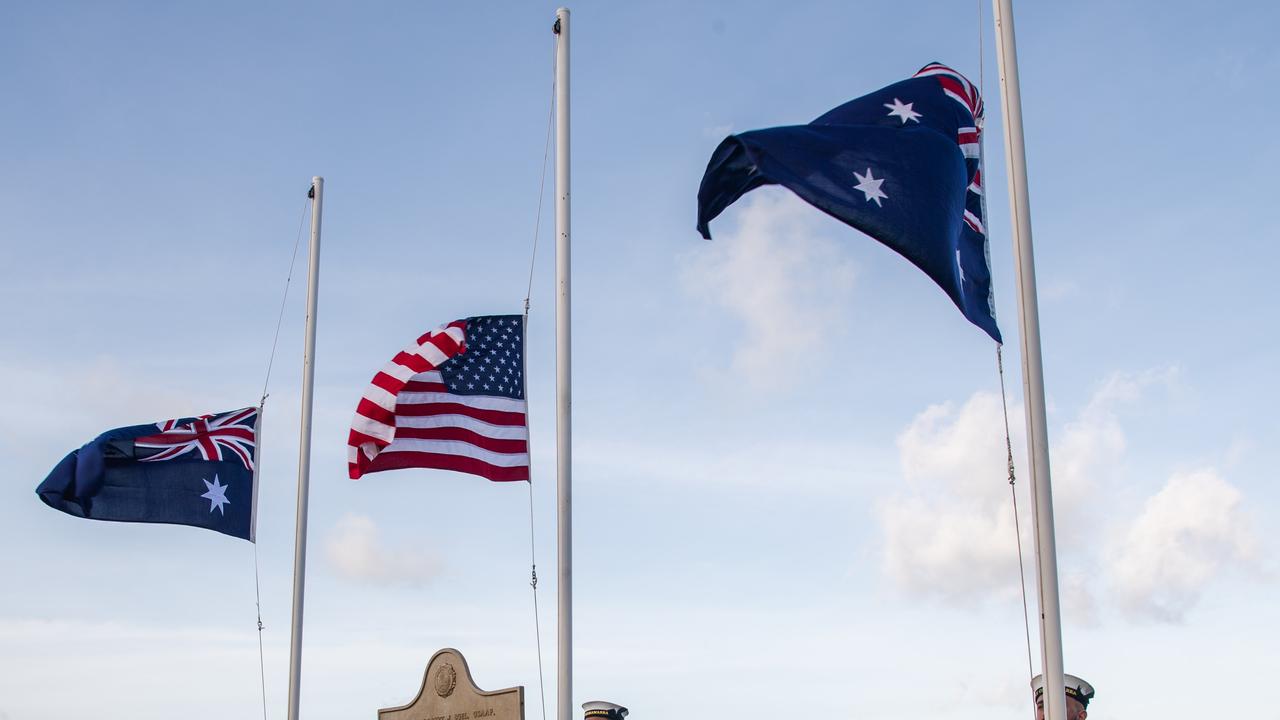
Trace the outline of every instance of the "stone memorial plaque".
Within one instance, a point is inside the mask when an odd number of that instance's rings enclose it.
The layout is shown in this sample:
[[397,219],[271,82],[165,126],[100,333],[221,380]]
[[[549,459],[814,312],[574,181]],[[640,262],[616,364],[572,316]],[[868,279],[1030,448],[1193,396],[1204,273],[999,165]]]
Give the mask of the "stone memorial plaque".
[[475,685],[466,662],[460,652],[450,647],[437,652],[428,663],[422,685],[416,697],[406,706],[378,709],[378,720],[524,720],[524,687],[520,686],[494,691],[483,691]]

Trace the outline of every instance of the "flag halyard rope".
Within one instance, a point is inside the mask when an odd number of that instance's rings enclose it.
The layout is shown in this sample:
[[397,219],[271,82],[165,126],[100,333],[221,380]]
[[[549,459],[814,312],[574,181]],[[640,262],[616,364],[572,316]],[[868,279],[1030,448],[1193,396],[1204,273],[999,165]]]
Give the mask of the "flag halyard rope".
[[1024,562],[1016,493],[1016,479],[1008,417],[1007,402],[1001,345],[997,345],[997,362],[1000,381],[1006,445],[1008,482],[1011,494],[1017,546],[1019,574],[1019,585],[1021,593],[1026,643],[1029,679],[1034,675],[1034,669],[1029,624],[1029,617],[1025,579]]
[[256,538],[252,544],[254,549],[255,602],[257,613],[257,622],[260,668],[260,679],[263,704],[263,720],[267,720],[267,707],[265,683],[265,666],[263,644],[263,632],[265,628],[261,618],[261,609],[258,552]]
[[526,296],[522,342],[521,360],[525,364],[521,377],[525,402],[526,422],[526,441],[529,454],[529,469],[528,478],[530,557],[531,563],[530,584],[532,595],[535,636],[542,720],[546,720],[545,690],[540,625],[540,616],[537,593],[538,581],[536,570],[536,553],[533,486],[532,479],[534,468],[532,449],[531,423],[528,418],[528,377],[527,362],[529,300]]
[[283,317],[286,307],[288,294],[299,248],[306,217],[306,211],[312,200],[310,191],[303,203],[302,210],[288,272],[287,274],[270,355],[265,375],[262,396],[260,405],[264,404],[268,393],[268,387],[278,343]]
[[[1010,489],[1018,558],[1019,582],[1024,622],[1024,633],[1028,665],[1028,681],[1035,675],[1029,621],[1029,614],[1025,578],[1025,568],[1016,491],[1016,477],[1008,415],[1008,405],[1001,343],[996,344],[997,364],[1001,394],[1005,438],[1008,482]],[[979,94],[985,105],[985,22],[983,8],[984,0],[976,0],[977,12],[979,83]],[[987,223],[987,242],[989,248],[990,238],[990,226],[986,200],[985,135],[983,126],[985,122],[980,121],[979,144],[979,168],[983,175],[983,192],[981,196],[983,218]],[[1032,711],[1034,716],[1035,709],[1033,704]],[[995,313],[993,306],[992,311],[993,318]]]
[[530,308],[530,302],[540,231],[540,224],[544,195],[548,161],[551,142],[554,114],[554,103],[556,83],[555,76],[555,47],[553,43],[551,93],[549,105],[547,128],[544,145],[544,153],[541,166],[538,199],[527,288],[524,307],[526,319]]
[[539,610],[537,591],[538,579],[536,568],[536,537],[534,519],[533,473],[531,424],[528,420],[528,379],[527,365],[528,323],[531,305],[532,289],[541,224],[541,218],[544,201],[548,159],[551,142],[555,105],[555,46],[553,42],[552,47],[552,76],[547,125],[544,144],[544,150],[539,179],[539,188],[527,286],[523,314],[524,323],[522,359],[526,366],[523,373],[524,395],[526,406],[526,441],[530,456],[528,486],[531,572],[529,584],[532,592],[532,598],[540,696],[541,719],[546,720],[545,686]]
[[543,720],[546,718],[545,688],[540,627],[540,616],[537,593],[538,581],[536,570],[536,556],[534,540],[534,514],[532,484],[532,459],[530,465],[530,480],[528,484],[529,492],[531,568],[530,584],[532,591],[533,609],[535,621],[535,633],[538,667],[540,697],[542,716]]
[[[312,201],[313,194],[310,190],[304,201],[288,272],[287,273],[271,349],[265,374],[263,389],[258,408],[260,423],[269,391],[269,382],[278,346],[279,338],[289,290],[300,244],[308,207]],[[267,698],[265,684],[265,666],[263,634],[265,627],[261,615],[260,572],[257,541],[254,537],[253,546],[256,622],[259,650],[259,662],[263,720],[267,720]],[[259,462],[261,461],[259,448]]]

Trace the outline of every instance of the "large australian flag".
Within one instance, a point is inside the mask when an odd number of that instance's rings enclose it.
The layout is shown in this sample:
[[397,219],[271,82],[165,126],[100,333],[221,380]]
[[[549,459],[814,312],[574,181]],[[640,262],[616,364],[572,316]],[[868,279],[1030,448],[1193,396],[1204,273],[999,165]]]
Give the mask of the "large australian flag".
[[69,453],[36,489],[41,500],[54,509],[79,517],[112,521],[165,523],[195,526],[254,541],[256,514],[256,451],[259,408],[245,409],[108,430],[82,447]]
[[976,88],[958,72],[934,62],[907,79],[845,103],[807,124],[750,131],[727,137],[712,154],[698,192],[698,231],[710,240],[709,222],[744,194],[762,185],[780,184],[823,211],[884,243],[924,271],[947,293],[965,316],[999,343],[1002,339],[995,320],[987,236],[984,223],[980,141],[984,105]]

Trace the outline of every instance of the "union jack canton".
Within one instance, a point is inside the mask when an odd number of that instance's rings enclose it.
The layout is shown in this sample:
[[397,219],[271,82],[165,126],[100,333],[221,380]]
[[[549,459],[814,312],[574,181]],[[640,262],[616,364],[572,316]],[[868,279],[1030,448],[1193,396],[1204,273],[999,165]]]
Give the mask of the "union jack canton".
[[109,521],[177,524],[204,528],[251,541],[255,541],[257,478],[255,470],[259,408],[243,409],[111,429],[63,457],[37,489],[37,494],[48,506],[74,517]]
[[144,462],[166,461],[195,451],[204,461],[218,461],[236,458],[249,470],[253,470],[253,453],[255,445],[258,408],[245,408],[222,414],[205,414],[186,424],[177,419],[163,421],[156,424],[162,432],[137,438],[134,442],[137,448],[159,449],[159,453],[138,459]]

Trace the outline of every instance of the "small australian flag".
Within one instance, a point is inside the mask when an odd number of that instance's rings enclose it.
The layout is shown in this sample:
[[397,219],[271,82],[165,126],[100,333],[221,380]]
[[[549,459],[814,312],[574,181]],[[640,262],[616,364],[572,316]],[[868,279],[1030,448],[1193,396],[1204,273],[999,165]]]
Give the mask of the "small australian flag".
[[82,447],[69,453],[37,488],[38,497],[50,507],[78,517],[113,521],[179,524],[205,528],[254,542],[256,514],[256,451],[259,408],[245,409],[108,430]]

